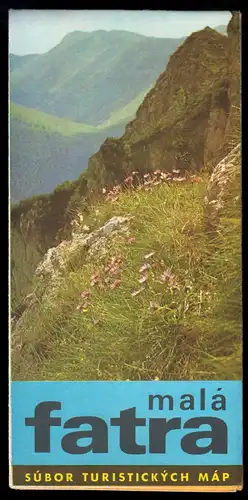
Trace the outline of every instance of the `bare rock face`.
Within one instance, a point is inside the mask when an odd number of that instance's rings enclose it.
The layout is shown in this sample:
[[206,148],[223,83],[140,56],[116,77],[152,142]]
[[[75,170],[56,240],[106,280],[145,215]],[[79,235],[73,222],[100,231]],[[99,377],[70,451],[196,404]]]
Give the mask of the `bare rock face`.
[[241,88],[241,80],[240,82],[241,68],[240,39],[241,35],[240,26],[240,12],[233,12],[232,17],[227,28],[227,66],[226,77],[216,89],[212,103],[212,107],[210,112],[208,130],[206,135],[205,148],[205,164],[209,164],[213,167],[215,163],[228,154],[241,140],[240,130]]
[[64,227],[65,223],[64,217],[72,192],[66,188],[64,189],[59,189],[48,195],[41,195],[21,201],[18,205],[14,206],[11,211],[11,224],[12,228],[17,230],[21,234],[24,241],[27,242],[34,239],[43,253],[54,244],[55,237],[59,230]]
[[237,143],[241,141],[241,136],[240,132],[241,124],[241,60],[241,50],[240,46],[241,32],[241,14],[238,12],[233,12],[232,17],[227,28],[229,46],[228,47],[228,67],[227,74],[229,83],[228,94],[230,105],[229,115],[225,132],[225,141],[223,147],[225,153],[230,152]]
[[226,209],[228,203],[240,202],[241,190],[241,147],[239,143],[222,161],[220,161],[214,169],[210,179],[205,200],[206,207],[205,210],[205,225],[207,230],[213,230],[218,226],[219,219]]
[[114,216],[102,227],[88,234],[80,231],[72,235],[72,239],[69,241],[64,241],[56,247],[50,248],[37,268],[36,273],[37,276],[48,276],[53,279],[57,278],[62,273],[66,270],[70,261],[74,258],[80,255],[82,251],[86,252],[86,258],[92,257],[96,254],[98,259],[105,253],[107,240],[114,237],[121,232],[128,232],[128,223],[131,217]]

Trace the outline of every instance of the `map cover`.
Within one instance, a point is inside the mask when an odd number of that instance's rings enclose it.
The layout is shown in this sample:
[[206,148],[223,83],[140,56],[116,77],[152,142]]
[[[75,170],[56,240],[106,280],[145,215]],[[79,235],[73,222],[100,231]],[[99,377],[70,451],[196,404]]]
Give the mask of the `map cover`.
[[236,491],[242,489],[242,275],[241,119],[241,13],[228,11],[86,10],[24,10],[9,11],[9,276],[10,290],[9,315],[9,487],[19,490]]

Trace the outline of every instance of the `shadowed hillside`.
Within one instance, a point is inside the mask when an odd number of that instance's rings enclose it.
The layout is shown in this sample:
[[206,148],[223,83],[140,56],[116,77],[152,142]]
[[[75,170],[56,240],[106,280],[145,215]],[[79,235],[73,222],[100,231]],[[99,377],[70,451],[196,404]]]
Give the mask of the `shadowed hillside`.
[[[50,192],[58,185],[66,181],[71,181],[78,177],[81,172],[87,168],[88,159],[100,146],[106,135],[105,129],[100,130],[72,122],[51,117],[45,114],[25,108],[21,108],[21,113],[13,112],[10,121],[10,140],[11,144],[10,151],[11,173],[11,202],[14,203],[32,196]],[[116,137],[120,136],[124,128],[123,124],[117,124],[107,128],[108,133]]]

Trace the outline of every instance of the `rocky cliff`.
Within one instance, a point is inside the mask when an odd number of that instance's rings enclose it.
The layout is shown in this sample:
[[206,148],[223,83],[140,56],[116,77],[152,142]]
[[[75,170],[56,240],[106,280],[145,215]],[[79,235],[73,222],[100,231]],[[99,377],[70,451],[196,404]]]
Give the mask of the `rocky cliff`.
[[219,224],[222,217],[228,218],[233,221],[238,221],[240,224],[241,216],[241,146],[239,144],[230,151],[227,156],[220,161],[214,169],[208,184],[205,200],[205,209],[204,213],[205,219],[205,228],[207,232],[211,231],[215,236],[215,230],[218,229]]
[[127,125],[124,135],[119,139],[107,139],[98,152],[90,158],[88,168],[91,188],[100,190],[104,184],[111,185],[116,179],[120,180],[133,170],[148,171],[158,168],[169,171],[174,169],[198,171],[203,167],[212,167],[222,158],[235,130],[238,130],[237,115],[239,104],[240,83],[239,26],[239,13],[234,13],[228,27],[228,38],[208,27],[198,32],[192,33],[171,57],[165,72],[161,74],[154,87],[148,94],[137,112],[135,119]]
[[228,79],[229,83],[228,90],[228,98],[230,105],[229,114],[225,134],[224,151],[228,152],[240,141],[241,115],[240,111],[241,109],[241,53],[240,48],[241,36],[241,18],[240,13],[234,12],[228,26],[229,56],[228,57]]

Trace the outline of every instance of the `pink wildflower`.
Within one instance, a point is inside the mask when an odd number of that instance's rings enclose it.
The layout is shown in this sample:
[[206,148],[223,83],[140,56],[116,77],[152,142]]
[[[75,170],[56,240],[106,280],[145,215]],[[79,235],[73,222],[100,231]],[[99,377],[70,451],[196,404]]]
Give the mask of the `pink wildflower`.
[[81,298],[84,298],[89,297],[90,293],[91,295],[91,290],[87,290],[81,293]]
[[121,281],[122,280],[118,279],[114,281],[110,286],[111,289],[115,289],[121,282]]
[[92,274],[91,279],[91,280],[95,280],[99,278],[99,272],[96,272]]
[[155,253],[154,251],[151,252],[145,255],[145,257],[144,257],[146,260],[152,257]]
[[132,243],[136,242],[136,237],[131,237],[128,239],[128,243]]
[[128,176],[128,177],[124,179],[124,183],[128,185],[131,185],[133,180],[133,177],[132,176]]
[[109,271],[110,276],[111,275],[118,274],[120,271],[119,265],[117,263],[113,265],[112,266]]
[[138,280],[140,284],[141,284],[147,281],[148,277],[148,275],[144,275]]
[[178,178],[173,178],[173,181],[181,182],[186,180],[186,177],[176,177]]
[[168,178],[168,174],[163,172],[160,174],[161,179],[167,179]]
[[163,272],[160,277],[160,280],[164,282],[167,281],[172,281],[174,279],[174,275],[172,274],[171,273],[171,272],[167,270],[168,271]]
[[134,297],[141,293],[145,288],[146,287],[142,287],[138,290],[134,291],[131,295],[133,297]]
[[146,263],[144,264],[143,265],[139,270],[140,274],[141,273],[144,271],[145,271],[151,267],[150,264]]

